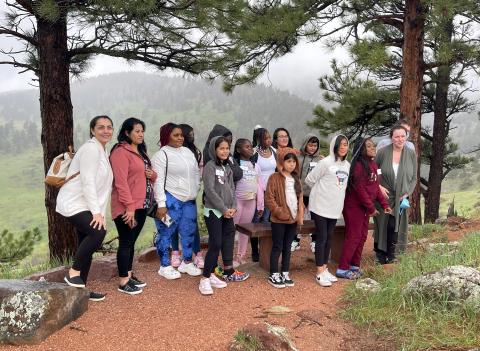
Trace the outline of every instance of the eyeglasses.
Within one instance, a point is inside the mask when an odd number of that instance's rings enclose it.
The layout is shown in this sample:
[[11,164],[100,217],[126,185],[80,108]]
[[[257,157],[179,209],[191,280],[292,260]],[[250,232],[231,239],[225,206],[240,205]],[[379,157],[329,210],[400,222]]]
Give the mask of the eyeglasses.
[[277,136],[277,139],[288,139],[288,136],[286,135],[280,135],[282,136]]

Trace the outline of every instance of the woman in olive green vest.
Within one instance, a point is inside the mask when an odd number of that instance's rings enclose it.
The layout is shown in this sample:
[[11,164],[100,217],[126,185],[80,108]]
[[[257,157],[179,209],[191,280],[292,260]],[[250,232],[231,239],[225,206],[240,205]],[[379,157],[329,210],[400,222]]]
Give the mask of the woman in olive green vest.
[[388,263],[392,263],[395,259],[395,253],[404,251],[407,243],[408,225],[408,213],[406,209],[400,210],[400,204],[404,198],[408,198],[413,193],[417,180],[417,157],[415,151],[405,147],[407,139],[407,132],[405,128],[400,125],[395,125],[390,132],[391,144],[379,150],[376,157],[376,161],[379,170],[381,189],[383,194],[387,198],[392,209],[392,214],[386,214],[379,208],[380,214],[374,218],[375,227],[374,232],[374,245],[378,261],[383,264]]

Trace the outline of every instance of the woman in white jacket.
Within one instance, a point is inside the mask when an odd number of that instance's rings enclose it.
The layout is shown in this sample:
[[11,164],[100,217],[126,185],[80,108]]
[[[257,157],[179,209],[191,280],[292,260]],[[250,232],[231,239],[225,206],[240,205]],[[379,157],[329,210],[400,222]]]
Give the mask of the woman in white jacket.
[[317,268],[316,281],[321,286],[331,286],[332,282],[336,282],[337,278],[328,271],[327,265],[330,253],[331,239],[337,220],[342,214],[344,203],[345,193],[348,181],[350,165],[346,158],[349,146],[348,139],[343,135],[338,135],[332,139],[330,146],[330,152],[329,156],[319,161],[315,167],[307,176],[305,180],[306,184],[311,187],[309,203],[309,208],[313,220],[315,221],[316,231],[315,259]]
[[[78,247],[71,267],[64,279],[67,284],[71,286],[81,288],[85,287],[94,252],[100,247],[106,234],[106,227],[105,214],[112,187],[113,175],[105,145],[111,140],[113,133],[113,122],[108,116],[97,116],[90,121],[90,139],[79,148],[74,157],[68,171],[67,178],[73,176],[69,181],[62,186],[57,197],[56,211],[68,219],[74,227],[78,238]],[[105,298],[104,294],[90,292],[90,300],[99,301]]]

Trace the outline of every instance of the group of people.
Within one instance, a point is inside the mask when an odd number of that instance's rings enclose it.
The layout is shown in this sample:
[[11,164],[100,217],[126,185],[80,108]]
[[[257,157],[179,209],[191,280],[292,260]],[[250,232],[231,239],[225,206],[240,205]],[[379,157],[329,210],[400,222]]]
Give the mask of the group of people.
[[[100,247],[106,234],[106,210],[111,193],[111,214],[119,235],[117,258],[119,280],[118,291],[131,295],[140,294],[147,284],[135,275],[132,268],[136,241],[148,216],[153,217],[157,228],[155,243],[160,261],[159,275],[169,280],[180,278],[182,273],[200,277],[199,292],[207,296],[231,282],[242,282],[249,278],[249,273],[237,270],[239,266],[247,261],[248,236],[240,233],[235,251],[235,223],[270,222],[273,242],[270,258],[269,284],[277,288],[295,286],[289,271],[291,253],[299,247],[298,229],[310,215],[317,227],[312,235],[311,248],[315,255],[316,281],[322,287],[330,286],[340,278],[356,279],[362,275],[360,268],[362,251],[367,235],[370,216],[375,220],[375,250],[380,264],[395,262],[395,253],[403,249],[406,242],[408,198],[416,184],[416,155],[411,143],[407,141],[409,128],[405,121],[400,121],[391,128],[390,138],[380,141],[377,150],[371,138],[356,139],[350,164],[347,160],[350,148],[348,138],[342,134],[332,137],[328,155],[321,155],[320,138],[313,134],[307,134],[300,148],[294,148],[289,132],[284,128],[277,128],[273,134],[259,125],[254,128],[252,140],[241,138],[232,146],[232,132],[224,126],[215,125],[208,136],[203,152],[196,147],[193,128],[186,124],[167,123],[160,128],[159,142],[160,148],[150,159],[144,139],[145,123],[137,118],[126,118],[118,132],[117,141],[109,153],[106,147],[113,135],[113,122],[108,116],[96,116],[90,123],[90,139],[78,149],[68,170],[67,181],[61,188],[57,198],[57,211],[72,223],[78,236],[78,247],[71,267],[64,279],[68,285],[81,288],[85,287],[94,252]],[[337,221],[342,215],[345,221],[345,240],[338,268],[333,275],[328,269],[331,238]],[[196,199],[203,179],[203,214],[208,232],[208,249],[205,256],[201,252]],[[252,262],[259,262],[258,239],[250,238]],[[106,295],[91,291],[90,300],[103,300]],[[221,252],[222,264],[217,263]]]

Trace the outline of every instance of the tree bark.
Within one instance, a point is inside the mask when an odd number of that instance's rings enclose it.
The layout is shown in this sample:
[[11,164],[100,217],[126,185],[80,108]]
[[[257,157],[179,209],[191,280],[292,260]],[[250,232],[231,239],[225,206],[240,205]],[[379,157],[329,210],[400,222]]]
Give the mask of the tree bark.
[[[402,116],[408,120],[411,127],[411,140],[415,145],[417,156],[417,179],[420,179],[421,132],[421,104],[423,77],[425,69],[423,59],[424,40],[425,10],[424,6],[420,0],[406,0],[405,7],[404,34],[402,71],[400,93],[400,112]],[[421,223],[420,194],[419,180],[411,199],[411,203],[410,220],[415,223]]]
[[[443,166],[445,155],[446,143],[446,139],[448,135],[447,111],[448,99],[448,93],[450,82],[451,65],[444,65],[439,67],[437,71],[434,112],[433,136],[432,149],[428,182],[428,198],[425,203],[425,222],[433,223],[439,216],[439,212],[441,189],[442,182],[444,178],[444,173]],[[450,42],[452,38],[453,28],[453,21],[447,21],[444,30],[445,40]]]
[[[42,124],[41,139],[44,157],[44,170],[46,174],[54,157],[67,150],[69,145],[73,145],[73,109],[71,101],[69,77],[69,62],[67,42],[67,33],[66,14],[62,14],[59,19],[52,23],[42,18],[37,18],[39,70],[40,107]],[[47,214],[50,258],[64,261],[73,256],[76,248],[76,239],[72,226],[64,217],[55,213],[57,190],[49,186],[45,186],[45,203]]]

